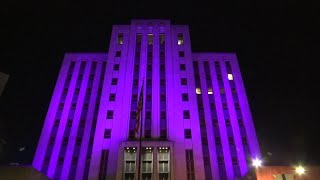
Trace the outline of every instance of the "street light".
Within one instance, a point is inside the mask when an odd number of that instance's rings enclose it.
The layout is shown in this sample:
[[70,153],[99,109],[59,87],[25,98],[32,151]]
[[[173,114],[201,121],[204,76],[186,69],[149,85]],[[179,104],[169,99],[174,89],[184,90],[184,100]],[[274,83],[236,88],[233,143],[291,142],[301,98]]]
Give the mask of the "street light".
[[253,159],[253,161],[252,165],[257,168],[261,166],[262,164],[262,160],[261,160],[257,158],[255,159]]
[[299,166],[295,168],[295,172],[299,175],[301,175],[305,173],[305,168],[300,165],[301,166]]

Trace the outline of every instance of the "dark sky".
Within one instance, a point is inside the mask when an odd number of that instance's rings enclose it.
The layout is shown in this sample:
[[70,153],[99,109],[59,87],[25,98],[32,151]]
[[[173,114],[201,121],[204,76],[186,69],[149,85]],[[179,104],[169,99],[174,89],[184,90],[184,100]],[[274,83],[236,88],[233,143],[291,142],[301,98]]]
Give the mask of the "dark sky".
[[[0,164],[6,164],[10,162],[16,162],[24,164],[31,164],[34,154],[64,54],[68,51],[83,52],[106,52],[108,48],[112,24],[129,24],[132,18],[152,18],[171,19],[172,23],[179,24],[189,24],[193,51],[236,52],[238,57],[254,120],[260,144],[265,161],[271,164],[294,164],[300,162],[307,164],[320,164],[319,95],[320,91],[318,66],[320,45],[319,33],[320,13],[319,3],[299,4],[293,1],[244,1],[234,2],[222,0],[216,1],[195,2],[181,1],[120,1],[114,2],[106,0],[102,1],[86,1],[57,0],[50,3],[43,1],[25,1],[13,0],[1,3],[0,10],[0,41],[2,46],[0,56],[0,71],[11,75],[6,88],[0,99],[0,137],[6,140],[7,144],[0,148]],[[18,148],[26,146],[26,150],[19,153]],[[272,153],[271,157],[268,152]]]

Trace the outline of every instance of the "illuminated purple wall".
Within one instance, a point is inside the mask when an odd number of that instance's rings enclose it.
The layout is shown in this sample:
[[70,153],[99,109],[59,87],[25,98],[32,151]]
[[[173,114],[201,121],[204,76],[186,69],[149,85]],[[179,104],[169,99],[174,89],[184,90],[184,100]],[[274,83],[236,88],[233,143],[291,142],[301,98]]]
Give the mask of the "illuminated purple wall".
[[[129,179],[133,176],[137,179],[138,174],[130,171],[127,166],[126,153],[135,153],[139,151],[138,141],[134,137],[134,132],[137,103],[137,96],[144,80],[144,102],[142,135],[143,133],[143,149],[151,148],[151,171],[142,175],[156,180],[161,179],[188,179],[194,177],[198,180],[205,179],[233,179],[244,175],[250,167],[251,158],[260,157],[260,151],[237,59],[235,53],[192,53],[188,25],[173,25],[167,20],[132,20],[131,25],[114,25],[112,32],[108,53],[66,53],[55,88],[34,159],[33,166],[47,175],[51,178],[62,179],[107,179],[113,180]],[[165,163],[161,159],[164,152],[169,153]],[[135,170],[138,161],[137,156],[133,161]]]

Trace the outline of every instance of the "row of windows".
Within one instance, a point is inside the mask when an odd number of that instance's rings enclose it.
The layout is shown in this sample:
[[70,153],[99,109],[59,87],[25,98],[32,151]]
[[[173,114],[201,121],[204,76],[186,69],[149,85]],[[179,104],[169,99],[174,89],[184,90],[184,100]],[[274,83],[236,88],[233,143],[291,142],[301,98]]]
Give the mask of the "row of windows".
[[[119,33],[117,37],[117,44],[121,45],[123,44],[123,40],[124,36],[123,33]],[[177,44],[179,45],[183,45],[184,41],[183,40],[183,35],[182,33],[178,33],[178,39]],[[148,36],[148,43],[149,45],[153,44],[153,34],[149,33]],[[161,34],[159,35],[160,39],[160,44],[163,44],[165,40],[164,38],[164,34]]]

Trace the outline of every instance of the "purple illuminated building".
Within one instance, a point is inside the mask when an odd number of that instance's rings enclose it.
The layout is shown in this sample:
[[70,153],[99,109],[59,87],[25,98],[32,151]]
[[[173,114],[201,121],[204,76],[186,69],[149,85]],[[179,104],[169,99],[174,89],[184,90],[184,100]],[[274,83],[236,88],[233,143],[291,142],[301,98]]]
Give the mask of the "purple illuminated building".
[[113,25],[111,39],[108,53],[66,53],[53,94],[33,163],[34,167],[54,179],[74,179],[79,180],[86,179],[129,180],[138,179],[137,167],[138,163],[139,141],[135,137],[135,132],[138,96],[142,86],[144,88],[143,119],[142,133],[143,135],[141,163],[141,179],[148,180],[212,180],[232,180],[245,175],[250,167],[252,158],[260,158],[260,151],[236,55],[232,53],[195,53],[191,51],[189,29],[187,25],[173,25],[167,20],[132,20],[131,25]]

